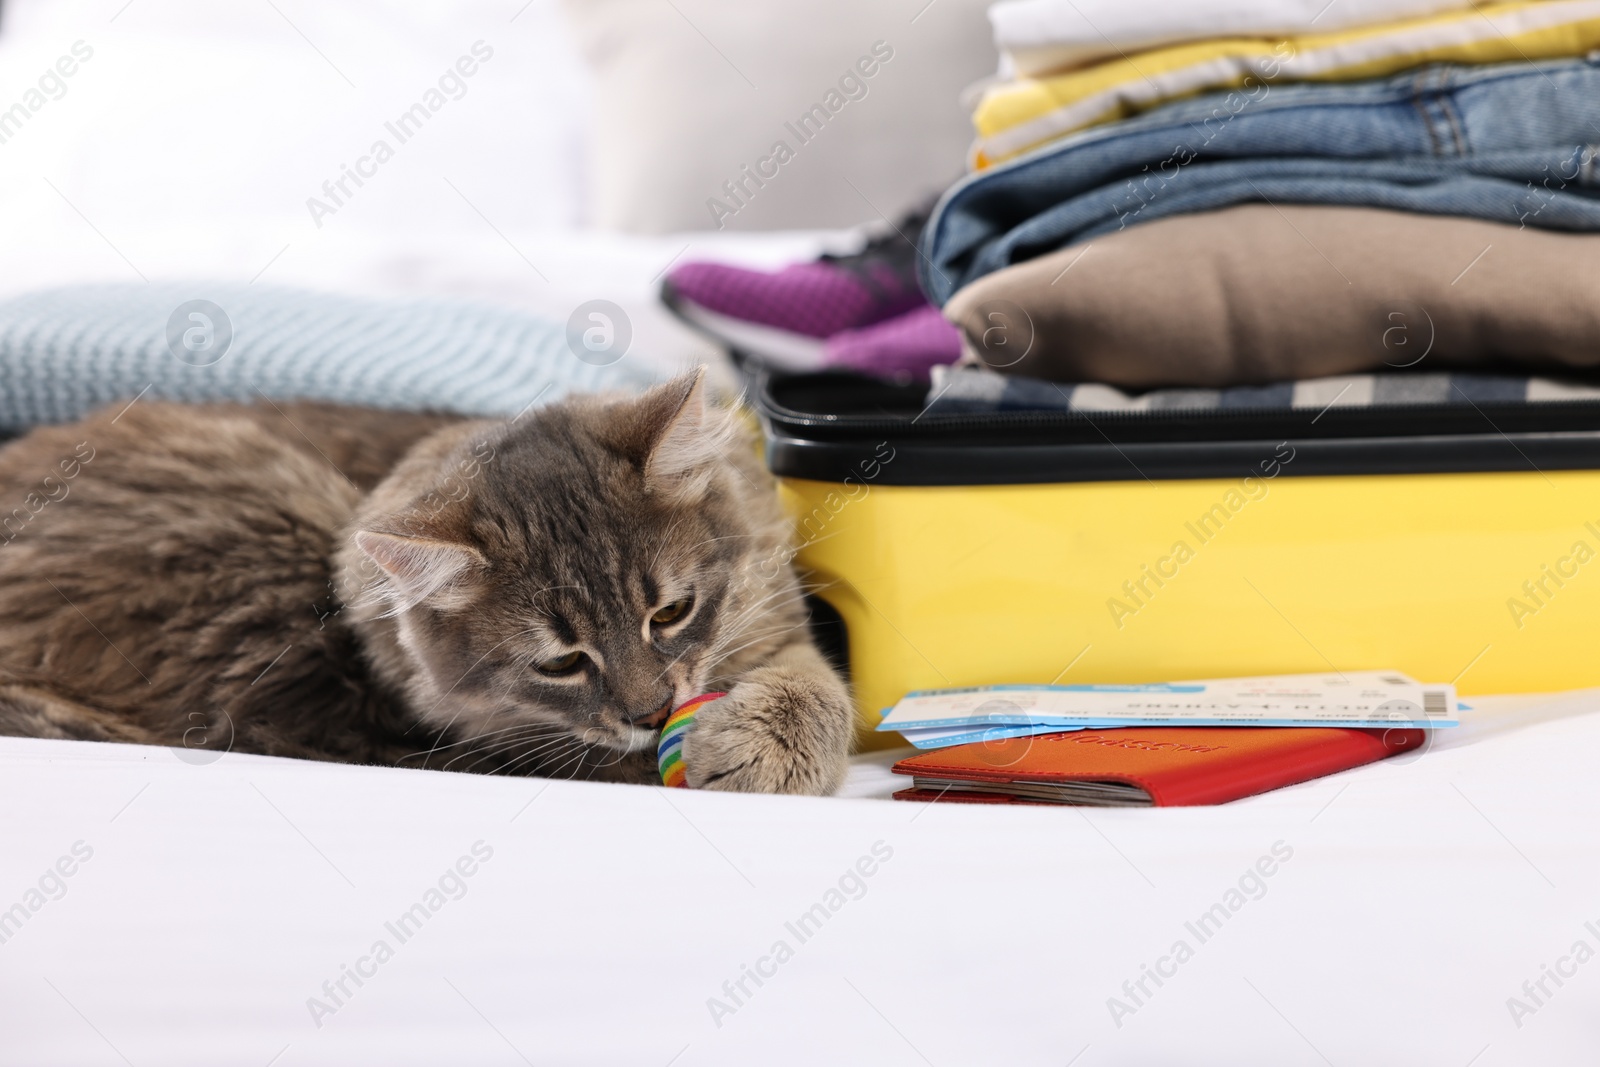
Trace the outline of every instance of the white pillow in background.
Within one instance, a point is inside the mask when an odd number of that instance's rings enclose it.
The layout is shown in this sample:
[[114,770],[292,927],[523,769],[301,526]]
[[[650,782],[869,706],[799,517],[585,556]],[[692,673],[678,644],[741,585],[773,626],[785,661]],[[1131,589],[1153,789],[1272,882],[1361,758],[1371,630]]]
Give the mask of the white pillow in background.
[[[996,67],[982,0],[815,0],[804,4],[751,0],[563,0],[594,77],[590,220],[604,227],[640,233],[727,228],[733,230],[840,227],[894,215],[959,178],[972,135],[969,115],[958,99],[963,88]],[[829,116],[797,130],[800,117],[820,105]],[[731,195],[724,182],[743,186]]]

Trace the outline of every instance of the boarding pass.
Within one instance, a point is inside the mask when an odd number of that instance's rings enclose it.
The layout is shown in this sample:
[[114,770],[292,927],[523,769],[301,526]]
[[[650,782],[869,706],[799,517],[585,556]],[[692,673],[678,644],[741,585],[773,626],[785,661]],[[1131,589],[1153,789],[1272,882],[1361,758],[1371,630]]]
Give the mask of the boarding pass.
[[999,724],[1089,727],[1180,725],[1218,725],[1371,727],[1385,724],[1427,728],[1458,726],[1456,694],[1452,685],[1423,684],[1397,671],[1201,680],[1139,685],[1004,685],[912,692],[888,711],[877,729],[895,731]]
[[937,749],[963,744],[998,741],[1018,737],[1035,736],[1048,733],[1073,732],[1087,728],[1080,726],[1042,725],[1028,724],[996,724],[925,728],[902,728],[900,731],[905,741],[920,749]]

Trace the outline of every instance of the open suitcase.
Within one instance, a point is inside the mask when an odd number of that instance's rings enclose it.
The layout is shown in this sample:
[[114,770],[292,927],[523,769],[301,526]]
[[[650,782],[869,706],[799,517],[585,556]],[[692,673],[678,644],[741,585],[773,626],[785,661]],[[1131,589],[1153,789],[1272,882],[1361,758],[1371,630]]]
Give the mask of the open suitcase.
[[884,709],[910,690],[996,683],[1129,683],[1205,677],[1396,668],[1426,681],[1454,681],[1463,694],[1600,686],[1600,390],[1577,390],[1535,403],[1499,387],[1437,403],[1310,407],[1257,404],[1128,412],[928,407],[929,390],[837,374],[761,378],[755,397],[767,436],[768,459],[799,532],[797,565],[842,627],[864,739]]

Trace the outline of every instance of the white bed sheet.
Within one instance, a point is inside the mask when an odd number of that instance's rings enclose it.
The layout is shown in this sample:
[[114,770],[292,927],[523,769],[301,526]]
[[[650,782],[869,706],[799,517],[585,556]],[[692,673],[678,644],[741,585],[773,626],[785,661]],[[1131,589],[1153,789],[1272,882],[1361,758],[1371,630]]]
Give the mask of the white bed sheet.
[[[9,907],[80,840],[94,853],[0,948],[0,1063],[29,1065],[458,1063],[735,1064],[1388,1064],[1457,1066],[1592,1063],[1600,1008],[1600,962],[1570,959],[1576,941],[1600,948],[1599,692],[1480,699],[1462,726],[1412,762],[1388,762],[1217,808],[1097,812],[881,802],[894,783],[882,754],[858,760],[843,800],[759,797],[312,764],[234,755],[197,767],[162,749],[0,739],[0,797],[9,820],[0,866],[0,909]],[[494,853],[403,945],[386,928],[480,840]],[[1189,928],[1275,846],[1293,854],[1202,943]],[[384,939],[395,952],[337,1004],[321,988]],[[1573,972],[1536,1005],[1522,986],[1549,966]],[[1174,973],[1137,1002],[1123,989],[1147,964]],[[831,901],[827,892],[876,846],[873,873]],[[790,925],[816,904],[838,904],[801,939]],[[746,966],[770,973],[733,1000]],[[1163,959],[1181,939],[1194,950],[1182,964]],[[1109,997],[1136,1009],[1114,1021]]]

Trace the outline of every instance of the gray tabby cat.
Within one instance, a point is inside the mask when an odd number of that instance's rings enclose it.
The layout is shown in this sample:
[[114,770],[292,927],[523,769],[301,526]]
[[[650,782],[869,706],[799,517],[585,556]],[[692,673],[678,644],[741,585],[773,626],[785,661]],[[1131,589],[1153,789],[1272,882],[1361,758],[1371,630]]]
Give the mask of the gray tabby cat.
[[825,794],[842,781],[854,717],[846,687],[813,645],[774,488],[737,416],[706,404],[698,371],[633,398],[577,397],[506,422],[305,404],[244,406],[118,405],[76,424],[38,429],[0,449],[0,734],[150,743],[337,760],[637,782],[656,782],[654,746],[668,711],[696,693],[727,689],[729,696],[703,709],[683,751],[691,785],[712,789]]

